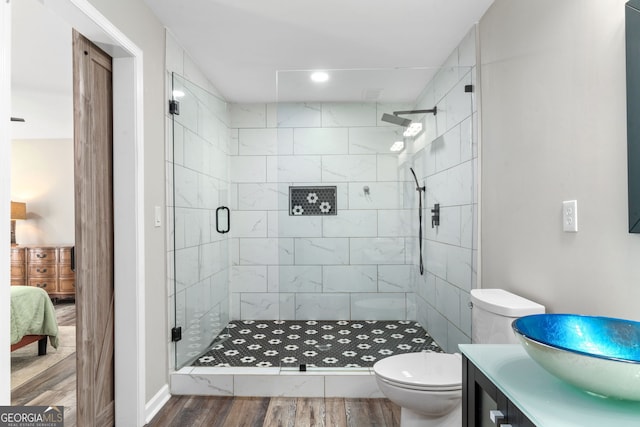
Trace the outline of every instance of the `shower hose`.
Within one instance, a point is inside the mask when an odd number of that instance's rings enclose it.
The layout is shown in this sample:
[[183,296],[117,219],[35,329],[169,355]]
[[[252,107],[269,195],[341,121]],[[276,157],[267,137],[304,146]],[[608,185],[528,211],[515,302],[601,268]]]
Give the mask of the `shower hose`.
[[422,230],[422,191],[419,187],[418,191],[419,195],[419,270],[421,275],[425,274],[424,273],[423,257],[423,253]]
[[419,270],[421,275],[425,274],[424,273],[423,257],[422,226],[422,192],[426,191],[426,186],[420,186],[413,168],[410,168],[415,180],[416,184],[416,190],[418,191],[419,199],[419,260]]

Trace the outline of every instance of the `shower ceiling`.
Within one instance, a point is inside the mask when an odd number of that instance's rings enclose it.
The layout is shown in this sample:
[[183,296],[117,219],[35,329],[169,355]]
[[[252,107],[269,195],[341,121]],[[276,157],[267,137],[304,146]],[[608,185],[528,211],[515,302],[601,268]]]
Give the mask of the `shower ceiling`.
[[431,75],[399,77],[391,84],[383,79],[362,78],[359,71],[353,71],[348,79],[326,86],[325,91],[319,94],[318,88],[308,85],[283,92],[284,76],[277,77],[280,88],[276,88],[276,73],[283,70],[344,69],[356,70],[425,67],[437,67],[444,63],[450,53],[490,6],[493,0],[327,0],[321,1],[299,0],[193,0],[178,2],[171,0],[145,0],[209,79],[228,100],[234,102],[252,102],[346,100],[393,102],[412,101]]
[[330,76],[329,81],[319,84],[313,82],[310,78],[310,70],[290,71],[277,71],[277,101],[337,102],[348,102],[352,101],[373,102],[379,101],[400,103],[414,101],[419,92],[437,72],[437,68],[396,68],[394,69],[357,70],[326,70]]

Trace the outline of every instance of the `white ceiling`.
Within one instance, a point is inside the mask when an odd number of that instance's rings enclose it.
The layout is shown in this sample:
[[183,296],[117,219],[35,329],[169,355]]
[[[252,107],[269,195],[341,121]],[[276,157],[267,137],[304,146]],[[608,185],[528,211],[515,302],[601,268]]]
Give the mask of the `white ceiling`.
[[12,91],[12,116],[24,118],[26,122],[11,122],[11,138],[16,139],[68,139],[73,137],[72,63],[72,28],[59,17],[41,4],[38,0],[21,0],[12,2],[12,73],[11,77]]
[[[439,68],[394,68],[396,69],[328,70],[330,80],[321,84],[313,83],[310,78],[311,70],[291,71],[278,71],[276,86],[277,100],[291,102],[350,102],[359,101],[368,102],[409,103],[413,102],[421,90],[434,75]],[[269,91],[264,90],[263,99],[270,102]]]
[[[494,0],[182,0],[144,0],[151,8],[210,80],[229,102],[309,101],[320,100],[363,100],[363,94],[382,89],[379,100],[393,102],[414,100],[433,73],[428,70],[410,70],[414,68],[430,68],[439,67]],[[353,70],[342,74],[339,84],[330,84],[321,92],[316,88],[308,93],[300,74],[291,70]],[[366,72],[368,68],[382,71]],[[402,69],[397,73],[389,73],[395,69]]]
[[12,89],[35,91],[39,90],[58,93],[71,93],[72,87],[71,27],[55,14],[45,7],[38,0],[21,0],[12,3]]
[[[437,69],[489,7],[492,0],[278,0],[144,0],[226,99],[233,102],[318,101],[367,101],[402,102],[413,101]],[[71,28],[36,0],[21,0],[13,3],[13,34],[12,83],[13,89],[71,94]],[[307,70],[333,70],[331,80],[322,86],[310,85]]]

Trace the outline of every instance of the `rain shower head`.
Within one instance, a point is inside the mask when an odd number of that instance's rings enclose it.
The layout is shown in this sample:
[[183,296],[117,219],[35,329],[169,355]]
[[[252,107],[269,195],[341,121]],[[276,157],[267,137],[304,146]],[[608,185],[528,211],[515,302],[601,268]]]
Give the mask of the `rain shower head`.
[[408,127],[413,122],[409,119],[403,118],[396,115],[393,115],[385,113],[382,116],[381,120],[386,122],[405,127]]
[[417,114],[433,113],[435,116],[437,113],[437,105],[433,109],[421,110],[395,111],[391,114],[384,113],[381,118],[381,120],[386,122],[405,127],[409,127],[412,122],[410,119],[399,117],[400,114],[404,115]]

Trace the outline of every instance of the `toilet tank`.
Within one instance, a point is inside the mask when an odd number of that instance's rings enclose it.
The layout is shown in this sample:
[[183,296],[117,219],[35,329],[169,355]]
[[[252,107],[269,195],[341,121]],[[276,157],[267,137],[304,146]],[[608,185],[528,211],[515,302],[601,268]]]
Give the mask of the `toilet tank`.
[[545,307],[535,302],[501,289],[472,289],[471,293],[472,311],[472,342],[479,344],[517,344],[518,342],[513,332],[511,325],[514,320],[520,317],[533,314],[540,314],[545,312]]

